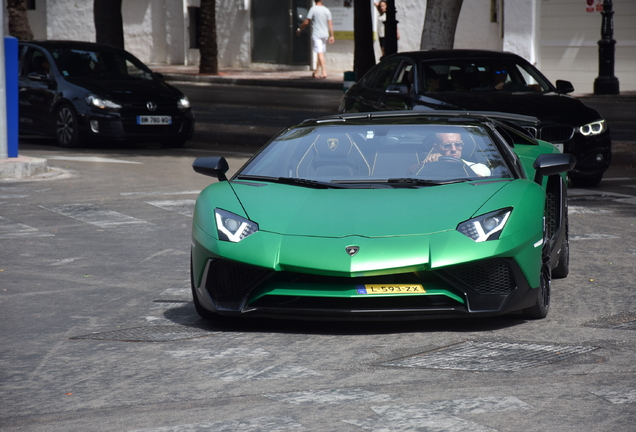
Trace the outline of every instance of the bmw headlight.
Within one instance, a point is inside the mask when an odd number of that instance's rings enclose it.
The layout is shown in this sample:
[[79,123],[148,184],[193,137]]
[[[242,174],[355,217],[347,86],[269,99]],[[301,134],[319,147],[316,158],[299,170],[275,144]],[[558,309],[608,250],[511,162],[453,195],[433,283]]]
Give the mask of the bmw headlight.
[[186,110],[190,108],[191,105],[190,104],[189,99],[185,96],[181,97],[177,103],[177,105],[178,109],[182,110]]
[[494,240],[498,239],[513,209],[507,208],[482,215],[461,223],[457,226],[457,231],[467,236],[476,242],[481,242],[489,240]]
[[85,99],[88,105],[96,108],[105,109],[121,109],[122,107],[121,105],[113,101],[106,99],[100,97],[95,95],[88,95]]
[[578,128],[578,132],[585,136],[592,136],[600,134],[607,130],[606,121],[604,120],[599,120],[582,126]]
[[215,214],[218,236],[221,241],[239,242],[250,235],[256,233],[259,229],[256,223],[232,213],[219,209],[215,209]]

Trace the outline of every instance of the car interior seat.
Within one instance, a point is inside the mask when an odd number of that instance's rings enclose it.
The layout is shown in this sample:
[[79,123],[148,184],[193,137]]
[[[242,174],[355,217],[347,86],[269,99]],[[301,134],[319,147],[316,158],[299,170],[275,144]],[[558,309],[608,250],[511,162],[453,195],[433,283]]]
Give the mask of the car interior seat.
[[331,177],[341,177],[346,178],[358,176],[369,176],[371,172],[370,166],[366,159],[349,134],[345,133],[327,133],[319,134],[300,159],[296,168],[296,176],[300,178]]

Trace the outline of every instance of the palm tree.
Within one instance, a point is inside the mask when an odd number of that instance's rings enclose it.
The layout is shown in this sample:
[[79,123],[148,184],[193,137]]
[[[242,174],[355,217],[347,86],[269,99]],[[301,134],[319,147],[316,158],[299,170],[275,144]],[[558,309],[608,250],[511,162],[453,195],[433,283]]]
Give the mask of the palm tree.
[[33,33],[29,24],[27,12],[26,0],[7,0],[7,4],[6,8],[8,16],[9,30],[9,34],[21,40],[33,40]]

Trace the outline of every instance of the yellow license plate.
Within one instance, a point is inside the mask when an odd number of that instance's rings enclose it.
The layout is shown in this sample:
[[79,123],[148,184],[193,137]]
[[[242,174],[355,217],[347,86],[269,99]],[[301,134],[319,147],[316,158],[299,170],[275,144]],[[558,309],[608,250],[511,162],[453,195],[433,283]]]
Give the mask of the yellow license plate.
[[358,294],[405,294],[424,293],[426,292],[423,286],[419,284],[366,284],[364,285],[358,285],[356,288]]

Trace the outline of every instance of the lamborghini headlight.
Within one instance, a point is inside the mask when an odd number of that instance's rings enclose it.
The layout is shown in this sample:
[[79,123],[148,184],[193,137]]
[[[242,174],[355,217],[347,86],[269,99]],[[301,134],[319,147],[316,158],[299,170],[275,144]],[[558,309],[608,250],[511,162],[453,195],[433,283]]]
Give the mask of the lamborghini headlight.
[[239,242],[250,235],[258,231],[258,224],[235,214],[219,209],[215,209],[215,214],[218,236],[221,241]]
[[513,209],[507,208],[482,215],[461,223],[457,226],[457,231],[467,236],[476,242],[481,242],[489,240],[494,240],[498,239]]
[[606,131],[607,129],[605,120],[599,120],[582,126],[578,128],[579,133],[585,136],[592,136],[600,134]]

